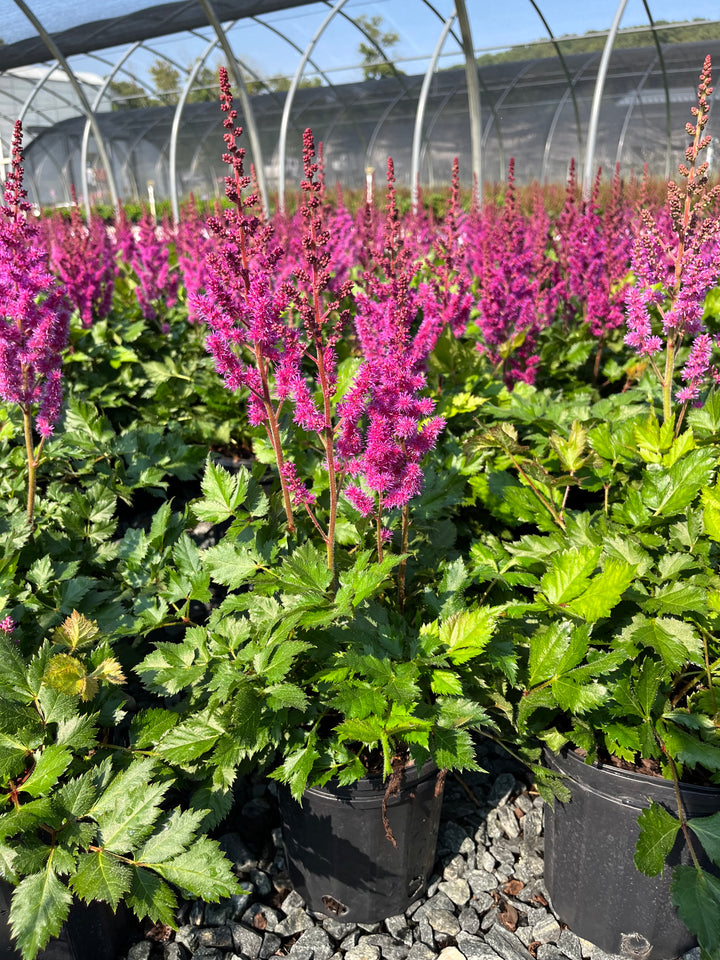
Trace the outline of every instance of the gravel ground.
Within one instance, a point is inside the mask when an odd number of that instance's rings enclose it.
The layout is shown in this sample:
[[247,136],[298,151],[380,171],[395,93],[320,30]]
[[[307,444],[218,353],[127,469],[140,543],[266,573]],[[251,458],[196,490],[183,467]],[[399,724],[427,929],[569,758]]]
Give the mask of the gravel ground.
[[[294,960],[544,960],[612,960],[611,956],[562,927],[549,907],[543,880],[543,802],[532,790],[524,769],[490,747],[480,761],[488,772],[447,778],[435,868],[425,897],[413,903],[406,913],[375,924],[348,924],[308,913],[301,897],[291,890],[285,867],[272,784],[249,784],[233,829],[219,838],[248,894],[218,904],[184,903],[179,912],[177,933],[159,925],[151,929],[119,960],[264,960],[279,955]],[[683,960],[700,960],[697,948],[684,956]]]

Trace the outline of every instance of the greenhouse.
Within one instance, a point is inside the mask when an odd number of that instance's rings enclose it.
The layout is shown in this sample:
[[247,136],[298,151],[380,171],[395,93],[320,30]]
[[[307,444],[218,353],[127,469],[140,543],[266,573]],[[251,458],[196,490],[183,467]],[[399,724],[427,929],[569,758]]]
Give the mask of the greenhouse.
[[716,79],[720,66],[720,19],[680,16],[672,0],[312,0],[4,0],[0,49],[0,960],[720,960],[720,195]]

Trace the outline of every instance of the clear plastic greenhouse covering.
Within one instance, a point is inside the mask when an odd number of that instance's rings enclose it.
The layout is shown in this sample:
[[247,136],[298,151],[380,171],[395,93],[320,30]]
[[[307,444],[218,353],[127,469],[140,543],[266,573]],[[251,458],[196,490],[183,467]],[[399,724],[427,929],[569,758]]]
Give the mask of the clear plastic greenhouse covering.
[[144,0],[90,0],[61,4],[54,0],[4,0],[0,49],[0,172],[2,176],[14,119],[22,115],[25,130],[27,181],[31,199],[46,206],[68,203],[73,189],[86,203],[171,198],[174,210],[188,194],[213,200],[223,194],[222,117],[211,81],[220,62],[228,63],[249,161],[255,165],[264,194],[280,205],[296,188],[300,176],[302,131],[309,126],[323,146],[327,182],[361,189],[371,171],[381,187],[388,155],[393,156],[398,183],[435,191],[449,182],[453,157],[459,157],[462,183],[469,187],[477,176],[486,184],[504,180],[512,157],[518,182],[565,182],[571,158],[587,185],[601,166],[609,178],[618,163],[622,174],[670,176],[681,158],[684,132],[703,59],[709,53],[720,69],[720,21],[700,20],[678,23],[672,0],[590,0],[579,6],[560,0],[509,0],[502,6],[480,0],[200,0],[154,4]]

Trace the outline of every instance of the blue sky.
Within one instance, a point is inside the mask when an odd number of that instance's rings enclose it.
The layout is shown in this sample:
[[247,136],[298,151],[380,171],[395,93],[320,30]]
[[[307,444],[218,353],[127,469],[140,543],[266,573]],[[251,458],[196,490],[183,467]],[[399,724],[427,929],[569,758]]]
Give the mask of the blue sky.
[[[401,36],[393,51],[406,73],[423,73],[442,27],[442,19],[453,11],[453,0],[434,0],[433,5],[441,17],[436,16],[424,0],[348,0],[343,10],[350,15],[381,16],[385,27]],[[545,29],[530,0],[466,0],[476,50],[497,49],[546,37]],[[262,25],[246,21],[230,33],[236,56],[261,76],[293,73],[300,55],[286,42]],[[555,36],[608,29],[616,10],[616,0],[535,0]],[[358,78],[358,69],[346,69],[357,64],[360,33],[339,14],[318,44],[313,59],[336,83]],[[67,27],[82,21],[83,17],[129,14],[147,5],[145,0],[30,0],[30,5],[47,26]],[[268,23],[291,38],[301,49],[307,45],[328,13],[328,7],[320,3],[265,16]],[[152,45],[182,66],[188,66],[207,46],[206,40],[181,33],[152,41]],[[33,31],[11,0],[3,0],[3,20],[0,34],[7,43]],[[654,19],[677,20],[687,17],[687,6],[681,7],[676,0],[648,0]],[[642,0],[628,0],[622,27],[647,25],[647,18]],[[460,61],[458,45],[450,36],[444,46],[443,64]],[[107,69],[89,57],[73,58],[75,68],[105,73]],[[143,75],[155,55],[144,51],[133,58],[134,70]],[[207,61],[212,67],[221,58],[216,52]]]

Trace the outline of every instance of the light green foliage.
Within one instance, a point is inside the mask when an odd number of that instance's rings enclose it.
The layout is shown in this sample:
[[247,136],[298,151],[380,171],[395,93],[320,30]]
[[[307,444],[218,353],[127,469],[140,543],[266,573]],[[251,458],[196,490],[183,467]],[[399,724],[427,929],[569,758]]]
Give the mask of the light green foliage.
[[[174,779],[157,756],[140,756],[105,745],[96,704],[108,686],[123,684],[122,675],[114,668],[96,624],[74,611],[28,663],[7,641],[1,641],[5,669],[0,678],[0,874],[14,884],[10,917],[12,932],[25,960],[32,960],[52,936],[58,935],[74,895],[87,902],[101,900],[114,908],[124,898],[140,918],[146,916],[173,925],[176,899],[169,885],[209,900],[227,896],[239,888],[216,843],[196,835],[207,809],[165,813],[162,802]],[[148,745],[172,734],[176,724],[168,722],[164,711],[152,710],[134,720],[134,739]],[[67,676],[67,661],[73,661],[73,676],[93,680],[81,687]],[[71,648],[74,656],[54,651]]]

